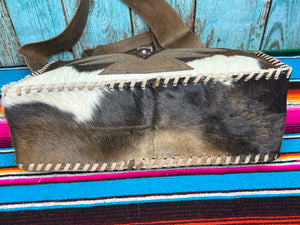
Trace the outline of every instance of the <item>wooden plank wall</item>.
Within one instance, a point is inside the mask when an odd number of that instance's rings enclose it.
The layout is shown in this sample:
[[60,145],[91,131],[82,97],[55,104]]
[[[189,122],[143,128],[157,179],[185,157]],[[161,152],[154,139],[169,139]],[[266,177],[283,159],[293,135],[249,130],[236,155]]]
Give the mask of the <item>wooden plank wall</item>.
[[[189,27],[194,31],[207,47],[216,47],[248,50],[300,48],[300,0],[221,0],[168,0]],[[0,0],[0,67],[4,67],[24,65],[24,61],[17,53],[17,49],[24,44],[49,38],[61,32],[72,17],[76,9],[76,0]],[[93,0],[86,29],[78,44],[74,47],[72,52],[67,52],[54,57],[66,60],[80,57],[82,50],[95,47],[99,44],[103,44],[118,41],[149,29],[140,17],[130,10],[120,0]]]

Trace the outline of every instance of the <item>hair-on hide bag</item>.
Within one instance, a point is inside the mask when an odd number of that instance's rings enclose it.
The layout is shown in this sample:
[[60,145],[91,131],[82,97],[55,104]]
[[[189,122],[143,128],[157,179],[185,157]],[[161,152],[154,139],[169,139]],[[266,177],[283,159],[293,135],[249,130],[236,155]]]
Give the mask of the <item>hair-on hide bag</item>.
[[71,48],[79,38],[85,26],[90,2],[82,0],[69,26],[59,35],[51,39],[23,46],[20,51],[33,72],[21,81],[10,84],[2,88],[3,97],[2,101],[15,146],[16,161],[19,167],[26,170],[45,171],[101,171],[174,167],[198,165],[252,163],[271,161],[279,156],[286,115],[286,100],[288,84],[291,68],[274,58],[259,52],[253,52],[225,49],[213,49],[205,48],[195,35],[187,28],[176,13],[165,0],[121,0],[142,16],[149,26],[151,31],[117,43],[105,45],[84,52],[85,58],[67,62],[56,60],[46,64],[47,59],[52,55]]

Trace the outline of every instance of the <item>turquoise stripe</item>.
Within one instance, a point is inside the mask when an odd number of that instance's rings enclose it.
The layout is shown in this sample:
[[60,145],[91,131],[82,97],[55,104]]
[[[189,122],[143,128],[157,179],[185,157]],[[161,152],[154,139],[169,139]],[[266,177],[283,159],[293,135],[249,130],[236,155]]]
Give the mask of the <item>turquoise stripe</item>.
[[15,158],[13,153],[1,153],[1,150],[0,152],[0,167],[12,167],[16,166],[15,162],[14,161]]
[[299,153],[300,151],[300,139],[286,139],[282,141],[281,150],[282,153]]
[[6,68],[0,68],[0,88],[4,85],[5,85],[11,82],[17,81],[24,78],[27,75],[31,73],[29,69],[26,67],[20,67],[18,68],[10,68],[12,69]]
[[282,58],[278,57],[279,60],[288,65],[292,67],[293,69],[292,76],[291,74],[291,79],[300,79],[300,55],[299,58]]
[[11,203],[31,201],[60,200],[88,198],[98,198],[120,196],[145,195],[154,194],[164,194],[190,192],[221,191],[249,190],[264,189],[279,189],[300,188],[300,171],[290,171],[288,172],[250,173],[211,175],[198,175],[144,178],[89,182],[71,183],[44,184],[38,185],[12,186],[4,186],[0,187],[0,203]]

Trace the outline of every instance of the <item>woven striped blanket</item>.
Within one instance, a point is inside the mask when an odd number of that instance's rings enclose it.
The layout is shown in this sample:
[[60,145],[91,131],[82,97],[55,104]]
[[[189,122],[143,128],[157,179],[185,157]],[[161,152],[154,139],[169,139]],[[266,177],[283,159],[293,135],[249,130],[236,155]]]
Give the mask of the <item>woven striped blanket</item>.
[[[85,172],[51,173],[47,172],[35,173],[23,171],[17,168],[14,161],[13,148],[0,148],[0,224],[223,224],[300,224],[300,61],[300,56],[278,58],[294,68],[288,93],[288,106],[285,132],[281,149],[282,153],[278,160],[268,163],[244,165],[210,166],[183,168],[168,168],[162,169],[110,172]],[[8,127],[4,119],[0,123],[0,132],[2,147],[11,145]]]

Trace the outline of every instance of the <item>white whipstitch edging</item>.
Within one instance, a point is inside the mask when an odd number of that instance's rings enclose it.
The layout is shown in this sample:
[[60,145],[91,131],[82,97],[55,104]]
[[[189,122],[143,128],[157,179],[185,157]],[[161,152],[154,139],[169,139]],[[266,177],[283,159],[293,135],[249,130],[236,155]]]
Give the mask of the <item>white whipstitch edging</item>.
[[267,162],[274,159],[279,158],[277,154],[265,153],[267,154],[257,154],[235,155],[212,156],[190,157],[166,157],[161,159],[157,159],[154,157],[150,159],[143,159],[135,163],[134,159],[128,162],[124,161],[108,163],[83,163],[79,162],[75,163],[66,163],[64,164],[60,162],[56,164],[50,163],[42,163],[34,164],[36,163],[26,164],[27,165],[21,163],[17,165],[21,169],[32,171],[77,171],[92,172],[97,171],[101,172],[108,171],[121,171],[125,170],[148,169],[159,169],[177,167],[175,168],[182,167],[194,166],[209,165],[228,165],[249,164],[261,162]]
[[[145,89],[148,81],[154,79],[152,87],[155,88],[161,85],[161,80],[163,81],[162,86],[166,88],[173,78],[173,86],[177,86],[179,82],[180,78],[183,79],[182,84],[187,85],[189,81],[195,85],[201,81],[205,84],[210,81],[217,82],[225,82],[233,78],[236,82],[244,78],[245,82],[253,78],[256,80],[263,79],[261,78],[269,79],[274,75],[274,79],[278,79],[281,73],[282,72],[287,71],[287,77],[289,78],[292,72],[292,68],[288,66],[276,59],[259,51],[255,51],[253,54],[263,59],[268,61],[272,64],[279,68],[273,68],[266,70],[257,71],[253,71],[249,73],[242,72],[238,74],[231,73],[227,74],[209,74],[205,77],[204,74],[198,74],[197,76],[187,75],[186,77],[182,77],[179,75],[175,76],[163,78],[159,76],[155,78],[145,79],[141,81],[135,80],[130,81],[124,80],[117,80],[98,82],[94,82],[86,83],[88,82],[73,83],[65,84],[67,83],[62,83],[51,84],[47,86],[42,84],[36,86],[30,85],[24,86],[17,86],[15,91],[18,96],[20,96],[23,94],[29,94],[33,91],[39,92],[46,91],[50,92],[55,91],[62,91],[66,90],[70,91],[77,90],[82,90],[86,88],[89,90],[94,90],[94,88],[98,88],[102,90],[106,88],[113,90],[116,88],[122,90],[127,83],[132,91],[135,88],[137,84],[141,85],[141,89]],[[36,75],[42,73],[47,70],[49,66],[58,60],[54,60],[36,72]],[[2,92],[5,97],[8,91],[15,82],[2,88]],[[20,81],[30,78],[32,74],[26,77]]]
[[275,66],[281,68],[289,68],[290,70],[288,74],[287,75],[288,78],[290,76],[292,72],[292,68],[288,66],[282,62],[275,58],[264,53],[260,51],[255,51],[254,54],[261,58],[266,60],[273,64]]
[[[163,79],[161,76],[156,77],[155,81],[154,81],[152,86],[153,88],[158,87],[162,83],[159,81],[163,80],[162,86],[167,87],[172,78],[173,80],[173,86],[177,86],[179,82],[180,78],[184,79],[182,83],[184,85],[191,81],[195,85],[201,81],[205,84],[212,80],[214,82],[226,82],[234,77],[234,81],[238,81],[244,78],[244,81],[248,81],[254,77],[256,81],[265,77],[265,79],[270,79],[273,74],[274,79],[278,79],[282,71],[288,71],[287,76],[288,78],[292,72],[292,68],[279,61],[279,60],[271,56],[265,54],[259,51],[254,51],[253,54],[263,59],[268,61],[272,64],[279,68],[273,68],[266,70],[258,71],[254,71],[247,73],[242,72],[238,74],[231,73],[227,74],[209,74],[205,77],[204,74],[199,74],[196,76],[189,75],[182,77],[179,75],[171,77],[170,76]],[[42,84],[36,86],[30,85],[24,86],[26,87],[20,86],[16,87],[16,93],[19,97],[24,93],[29,95],[32,91],[36,91],[39,93],[43,91],[51,92],[55,90],[59,91],[63,91],[67,89],[68,91],[77,90],[82,90],[86,88],[89,90],[93,90],[94,88],[98,88],[101,90],[108,88],[112,90],[116,88],[122,90],[125,84],[128,84],[131,90],[135,88],[137,84],[141,84],[141,88],[145,89],[147,82],[152,79],[145,79],[141,81],[135,80],[130,81],[124,80],[117,80],[98,82],[93,82],[87,83],[87,82],[64,84],[51,84],[47,86]],[[27,79],[35,75],[39,75],[44,72],[48,69],[50,65],[58,61],[59,60],[54,60],[43,67],[39,70],[29,75],[20,81]],[[12,84],[5,86],[2,90],[3,95],[6,96],[7,94],[7,90],[11,88]],[[15,84],[16,82],[12,83]]]
[[[38,93],[46,91],[50,92],[57,91],[61,92],[66,90],[69,91],[78,90],[78,91],[86,89],[90,90],[94,90],[96,88],[103,90],[106,88],[112,90],[116,89],[122,90],[127,83],[132,91],[138,83],[142,87],[140,88],[145,89],[147,82],[152,79],[145,79],[141,82],[137,80],[129,81],[124,80],[118,81],[117,80],[98,82],[94,82],[86,83],[88,82],[72,83],[68,84],[64,83],[46,85],[42,84],[36,86],[30,85],[24,86],[20,86],[16,87],[16,93],[19,97],[23,94],[29,94],[33,91],[36,91]],[[212,80],[214,82],[225,82],[229,80],[234,77],[234,81],[238,81],[244,78],[246,82],[254,77],[256,81],[263,78],[261,77],[265,77],[265,79],[270,79],[273,75],[276,80],[282,72],[288,70],[288,77],[291,73],[291,69],[286,67],[275,69],[263,70],[259,72],[241,73],[237,75],[233,73],[228,74],[227,76],[223,76],[222,74],[218,74],[214,77],[212,73],[205,77],[202,73],[197,76],[188,76],[181,78],[183,79],[182,84],[186,85],[190,82],[195,85],[201,81],[205,84]],[[179,84],[180,76],[161,78],[163,77],[158,76],[153,82],[152,87],[155,88],[161,85],[166,88],[172,79],[173,81],[173,86],[177,86]],[[2,89],[3,96],[6,96],[8,91],[12,86],[7,86]]]
[[46,72],[50,65],[51,65],[59,61],[60,60],[56,59],[48,63],[43,67],[42,68],[35,71],[28,75],[29,76],[36,76],[41,74],[45,72]]

